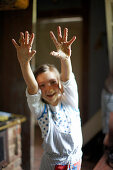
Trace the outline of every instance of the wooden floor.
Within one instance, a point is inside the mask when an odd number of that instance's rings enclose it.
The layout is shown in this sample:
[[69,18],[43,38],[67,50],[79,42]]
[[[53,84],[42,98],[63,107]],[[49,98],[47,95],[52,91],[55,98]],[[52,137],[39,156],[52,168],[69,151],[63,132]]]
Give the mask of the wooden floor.
[[[40,163],[43,151],[41,144],[42,146],[42,140],[40,130],[38,126],[36,126],[35,135],[35,153],[34,151],[35,157],[34,170],[39,170]],[[96,164],[92,161],[89,161],[89,158],[87,156],[83,156],[83,159],[82,166],[81,170],[93,170],[93,169],[95,165]]]
[[113,170],[113,168],[112,168],[109,166],[108,165],[106,162],[107,156],[108,155],[104,154],[99,161],[93,170]]

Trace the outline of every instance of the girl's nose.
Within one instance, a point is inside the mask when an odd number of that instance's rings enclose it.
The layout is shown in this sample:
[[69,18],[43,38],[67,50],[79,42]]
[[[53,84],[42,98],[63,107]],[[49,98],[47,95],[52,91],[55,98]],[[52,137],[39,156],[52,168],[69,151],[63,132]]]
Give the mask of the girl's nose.
[[49,83],[46,85],[46,89],[49,90],[51,87],[50,83]]
[[49,93],[53,93],[55,91],[52,89],[53,88],[49,89]]
[[46,91],[50,93],[54,92],[53,91],[53,89],[50,84],[46,86]]

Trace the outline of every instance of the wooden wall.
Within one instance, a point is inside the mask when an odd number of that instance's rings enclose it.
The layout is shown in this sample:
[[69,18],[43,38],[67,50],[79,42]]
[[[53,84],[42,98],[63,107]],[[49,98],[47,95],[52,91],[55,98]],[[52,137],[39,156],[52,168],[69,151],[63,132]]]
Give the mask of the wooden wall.
[[22,76],[19,64],[17,60],[16,54],[16,50],[12,44],[12,38],[16,39],[18,42],[20,30],[21,31],[25,32],[23,31],[27,30],[31,33],[32,25],[32,0],[30,0],[30,4],[28,8],[24,10],[6,11],[0,11],[0,110],[8,112],[17,114],[21,114],[27,117],[27,121],[22,125],[22,152],[23,150],[22,161],[23,165],[22,165],[24,170],[29,170],[30,168],[30,112],[27,105],[26,100],[25,92],[26,86],[22,77]]

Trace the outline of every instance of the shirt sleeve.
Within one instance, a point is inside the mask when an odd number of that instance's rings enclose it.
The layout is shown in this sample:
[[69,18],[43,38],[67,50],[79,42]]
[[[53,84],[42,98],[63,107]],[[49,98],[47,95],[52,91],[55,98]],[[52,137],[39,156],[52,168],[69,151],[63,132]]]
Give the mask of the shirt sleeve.
[[44,104],[41,100],[41,91],[39,90],[37,94],[32,95],[31,96],[28,92],[26,88],[26,94],[28,105],[30,109],[31,113],[33,113],[37,118],[40,117],[44,109]]
[[72,73],[69,80],[65,82],[62,82],[64,92],[63,97],[65,102],[75,108],[78,109],[78,90],[77,85],[74,74]]

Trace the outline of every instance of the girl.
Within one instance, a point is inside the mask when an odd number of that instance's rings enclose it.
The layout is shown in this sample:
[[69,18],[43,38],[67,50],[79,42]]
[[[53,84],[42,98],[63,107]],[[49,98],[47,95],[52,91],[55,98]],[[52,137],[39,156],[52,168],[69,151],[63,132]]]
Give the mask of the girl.
[[41,129],[43,141],[43,145],[44,151],[40,167],[40,170],[80,170],[81,164],[82,150],[81,152],[82,144],[82,137],[81,128],[80,115],[78,107],[78,95],[77,86],[72,70],[71,62],[70,58],[71,54],[71,44],[75,41],[76,37],[75,36],[69,41],[67,41],[68,33],[68,29],[65,27],[64,32],[63,38],[61,32],[61,28],[59,25],[57,29],[58,36],[58,40],[52,31],[50,31],[50,35],[56,47],[57,51],[52,51],[50,54],[60,59],[61,63],[61,75],[58,71],[53,65],[46,64],[39,67],[34,76],[30,66],[30,61],[34,55],[35,55],[36,51],[31,49],[33,43],[34,35],[32,32],[31,37],[26,30],[24,37],[24,33],[20,33],[20,45],[18,45],[14,39],[12,41],[17,51],[17,55],[21,68],[23,76],[27,86],[26,94],[29,107],[32,113],[34,113]]

